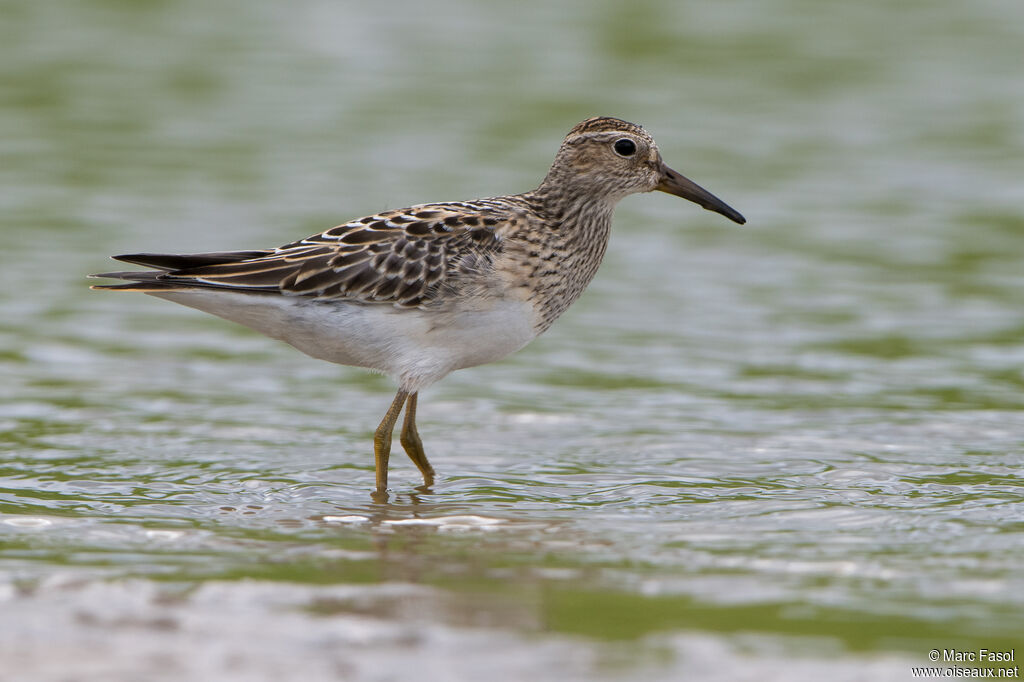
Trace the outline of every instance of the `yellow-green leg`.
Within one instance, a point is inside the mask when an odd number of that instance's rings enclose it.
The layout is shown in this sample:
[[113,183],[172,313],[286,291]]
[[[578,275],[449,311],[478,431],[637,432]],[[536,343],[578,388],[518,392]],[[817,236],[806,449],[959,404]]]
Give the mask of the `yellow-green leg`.
[[418,468],[423,476],[424,486],[431,486],[434,481],[434,471],[425,454],[421,440],[415,424],[418,393],[413,393],[408,396],[402,430],[400,436],[400,441],[404,449],[410,458]]
[[389,409],[375,432],[374,441],[376,476],[376,494],[386,496],[388,473],[388,466],[393,430],[403,406],[409,394],[399,389]]

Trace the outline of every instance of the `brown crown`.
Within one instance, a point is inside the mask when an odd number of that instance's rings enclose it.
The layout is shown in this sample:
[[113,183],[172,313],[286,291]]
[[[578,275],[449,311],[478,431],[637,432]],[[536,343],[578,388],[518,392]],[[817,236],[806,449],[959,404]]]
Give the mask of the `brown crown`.
[[611,117],[603,117],[599,116],[589,118],[579,123],[570,131],[569,135],[599,132],[613,131],[642,132],[643,128],[640,126],[623,120]]

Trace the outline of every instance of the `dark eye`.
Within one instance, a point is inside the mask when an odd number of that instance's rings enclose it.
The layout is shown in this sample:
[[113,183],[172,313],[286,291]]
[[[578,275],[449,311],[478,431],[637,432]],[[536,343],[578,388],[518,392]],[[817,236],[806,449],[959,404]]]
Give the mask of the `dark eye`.
[[614,151],[621,156],[626,157],[632,156],[636,151],[636,145],[632,140],[625,138],[616,141],[613,146]]

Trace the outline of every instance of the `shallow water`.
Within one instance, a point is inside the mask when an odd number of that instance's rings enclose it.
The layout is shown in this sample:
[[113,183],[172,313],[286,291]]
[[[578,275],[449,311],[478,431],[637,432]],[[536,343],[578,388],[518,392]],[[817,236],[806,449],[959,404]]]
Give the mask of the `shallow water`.
[[[1024,93],[1019,78],[1024,6],[1014,0],[912,3],[709,2],[531,3],[485,8],[457,0],[393,13],[312,1],[297,3],[33,3],[3,8],[0,47],[0,221],[5,247],[0,277],[0,439],[0,680],[474,679],[908,679],[932,649],[1023,649],[1024,561],[1024,319],[1021,308],[1024,213]],[[374,505],[371,435],[394,390],[385,378],[322,363],[228,323],[151,298],[88,292],[84,274],[109,269],[108,253],[269,247],[382,208],[527,190],[538,182],[567,128],[597,112],[639,121],[656,136],[666,160],[748,216],[744,229],[667,195],[630,197],[619,207],[611,250],[589,292],[543,337],[505,362],[456,373],[422,395],[419,428],[440,479],[431,491],[418,491],[416,470],[399,451],[392,458],[392,502]]]

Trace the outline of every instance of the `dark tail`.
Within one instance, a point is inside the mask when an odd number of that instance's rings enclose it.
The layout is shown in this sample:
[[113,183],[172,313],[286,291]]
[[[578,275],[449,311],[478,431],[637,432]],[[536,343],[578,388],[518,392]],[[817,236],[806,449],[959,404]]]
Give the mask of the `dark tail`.
[[162,291],[200,287],[217,286],[213,284],[194,280],[172,279],[174,273],[200,267],[216,265],[226,265],[241,262],[249,259],[262,258],[272,254],[272,249],[262,251],[240,251],[187,254],[161,254],[147,253],[118,255],[112,257],[116,260],[153,268],[149,271],[119,271],[94,274],[88,277],[129,280],[122,284],[94,285],[89,288],[128,291]]
[[260,258],[270,255],[274,251],[264,250],[262,251],[239,251],[190,254],[157,254],[147,253],[119,255],[111,257],[115,260],[121,261],[165,271],[181,270],[210,265],[233,263],[250,259]]

